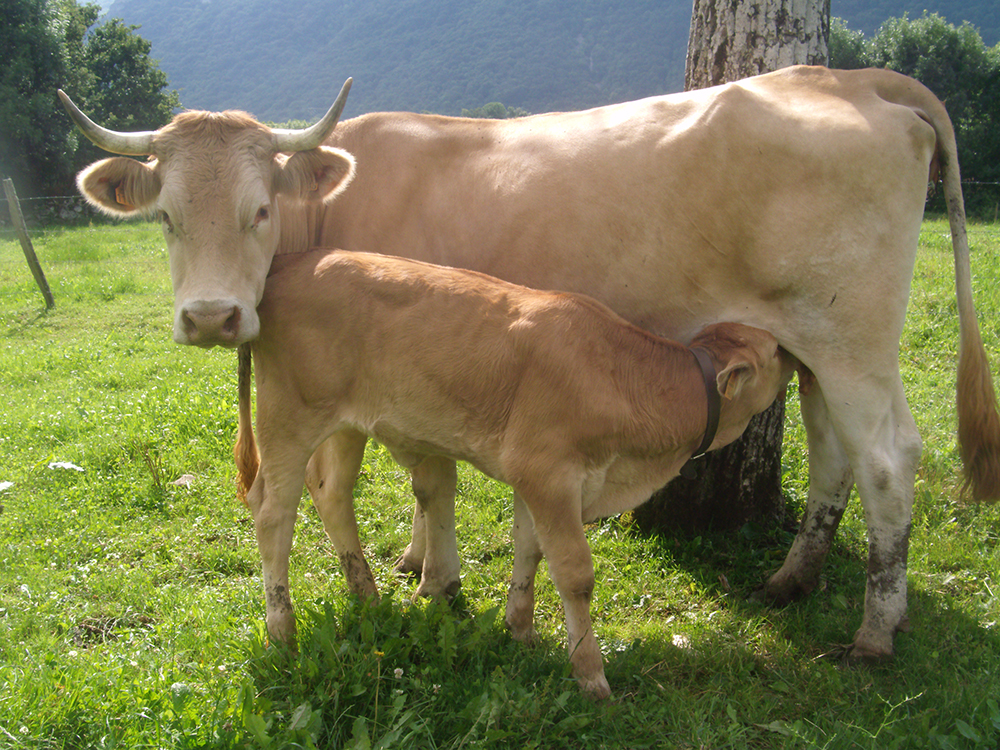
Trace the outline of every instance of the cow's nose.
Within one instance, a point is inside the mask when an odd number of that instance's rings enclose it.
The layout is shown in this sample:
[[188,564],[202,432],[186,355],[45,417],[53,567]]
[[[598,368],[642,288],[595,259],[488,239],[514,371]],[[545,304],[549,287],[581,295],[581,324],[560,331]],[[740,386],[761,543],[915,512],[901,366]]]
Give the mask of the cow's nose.
[[240,306],[228,302],[200,301],[188,305],[181,311],[180,322],[186,343],[206,347],[217,345],[231,346],[239,342],[241,315]]

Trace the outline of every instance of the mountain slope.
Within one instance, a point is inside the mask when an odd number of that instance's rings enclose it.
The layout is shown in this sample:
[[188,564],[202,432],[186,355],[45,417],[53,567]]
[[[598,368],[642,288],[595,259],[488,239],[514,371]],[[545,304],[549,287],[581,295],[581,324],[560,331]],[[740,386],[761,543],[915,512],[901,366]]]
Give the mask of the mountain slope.
[[[692,0],[493,0],[301,0],[296,3],[276,3],[271,0],[115,0],[107,15],[141,27],[138,33],[152,43],[152,56],[158,60],[185,107],[215,110],[241,108],[266,121],[310,120],[322,115],[346,77],[356,80],[344,116],[377,110],[410,110],[456,114],[495,100],[533,112],[581,108],[681,90]],[[840,0],[870,14],[880,1]],[[924,6],[953,3],[958,0],[916,0]],[[851,28],[867,30],[847,17]]]

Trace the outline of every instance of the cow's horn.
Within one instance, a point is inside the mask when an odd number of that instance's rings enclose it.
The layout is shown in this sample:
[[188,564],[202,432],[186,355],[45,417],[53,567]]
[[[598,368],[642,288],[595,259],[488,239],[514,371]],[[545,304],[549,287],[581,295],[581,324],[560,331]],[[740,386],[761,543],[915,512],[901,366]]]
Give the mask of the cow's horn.
[[310,150],[319,147],[335,128],[342,112],[353,80],[348,78],[336,100],[324,117],[312,126],[302,130],[272,129],[277,151],[284,152],[294,152]]
[[154,131],[145,131],[130,133],[111,131],[96,124],[80,110],[60,88],[58,95],[72,120],[87,138],[100,148],[109,152],[122,155],[148,155],[152,153],[152,147]]

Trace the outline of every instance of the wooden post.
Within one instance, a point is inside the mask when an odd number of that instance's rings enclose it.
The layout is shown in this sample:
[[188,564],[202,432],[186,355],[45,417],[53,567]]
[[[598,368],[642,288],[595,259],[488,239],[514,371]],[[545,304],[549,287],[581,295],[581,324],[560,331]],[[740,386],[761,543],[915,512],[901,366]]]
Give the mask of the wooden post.
[[6,195],[9,205],[11,218],[18,236],[29,267],[45,300],[47,309],[52,309],[55,305],[53,297],[26,230],[24,224],[15,190],[11,179],[7,178],[3,182]]

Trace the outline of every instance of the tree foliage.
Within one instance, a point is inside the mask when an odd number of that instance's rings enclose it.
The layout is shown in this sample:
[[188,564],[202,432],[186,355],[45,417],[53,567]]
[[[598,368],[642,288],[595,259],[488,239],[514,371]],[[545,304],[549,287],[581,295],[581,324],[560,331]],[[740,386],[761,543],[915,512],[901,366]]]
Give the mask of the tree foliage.
[[461,114],[462,117],[489,119],[508,119],[526,116],[530,114],[527,110],[517,107],[507,107],[499,102],[491,102],[479,107],[472,109],[462,109]]
[[94,119],[110,127],[122,129],[150,129],[166,123],[179,103],[177,93],[166,91],[167,77],[149,57],[150,44],[134,33],[136,28],[115,20],[92,29],[101,11],[95,4],[78,5],[76,0],[0,0],[4,22],[0,26],[0,43],[8,62],[0,68],[0,173],[13,179],[21,195],[59,194],[71,191],[74,171],[101,153],[79,136],[59,102],[56,92],[61,87]]
[[0,170],[6,176],[16,177],[15,186],[27,184],[30,190],[36,181],[25,179],[30,175],[51,173],[65,168],[65,139],[57,136],[61,109],[55,96],[55,91],[64,76],[65,68],[58,16],[47,0],[1,0],[3,22],[0,26],[0,49],[4,50],[5,62],[0,68]]
[[[927,86],[945,103],[954,124],[964,180],[985,183],[1000,183],[1000,136],[995,125],[1000,119],[1000,44],[989,49],[975,28],[966,22],[957,28],[937,14],[926,14],[912,21],[906,16],[887,20],[871,38],[849,29],[839,18],[832,25],[830,46],[832,67],[852,69],[866,67],[888,68],[916,78]],[[1000,193],[997,185],[986,185],[967,192],[966,201],[970,213],[985,212],[992,215]]]

